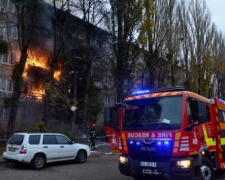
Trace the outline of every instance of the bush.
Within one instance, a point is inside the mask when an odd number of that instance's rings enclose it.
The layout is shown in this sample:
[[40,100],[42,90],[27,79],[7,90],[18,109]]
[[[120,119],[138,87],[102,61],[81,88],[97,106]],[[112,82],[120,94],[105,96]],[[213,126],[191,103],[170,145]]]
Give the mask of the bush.
[[28,129],[28,132],[56,132],[56,130],[52,127],[50,127],[46,126],[44,122],[43,121],[39,121],[35,123]]
[[72,140],[72,141],[77,142],[77,138],[76,137],[73,133],[69,132],[63,132],[63,134],[64,134]]
[[0,157],[4,151],[5,151],[6,147],[5,145],[0,145]]

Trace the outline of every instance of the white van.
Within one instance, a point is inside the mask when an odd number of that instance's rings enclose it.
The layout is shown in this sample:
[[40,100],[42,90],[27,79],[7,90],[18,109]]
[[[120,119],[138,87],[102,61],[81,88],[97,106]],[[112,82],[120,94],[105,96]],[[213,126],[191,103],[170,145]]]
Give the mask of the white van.
[[56,133],[15,133],[8,141],[6,148],[6,150],[3,154],[3,158],[7,161],[12,161],[30,164],[34,169],[40,169],[44,168],[45,164],[47,163],[59,161],[73,160],[79,163],[84,163],[91,153],[89,146],[84,144],[74,143],[66,136],[62,134]]

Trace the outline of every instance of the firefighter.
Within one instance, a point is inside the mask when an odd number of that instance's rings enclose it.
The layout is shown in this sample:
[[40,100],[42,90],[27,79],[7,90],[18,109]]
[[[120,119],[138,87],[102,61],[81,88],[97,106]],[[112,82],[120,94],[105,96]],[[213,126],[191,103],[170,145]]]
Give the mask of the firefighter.
[[91,150],[94,150],[95,148],[95,139],[96,135],[95,124],[93,123],[89,131],[90,141],[90,145],[89,145]]

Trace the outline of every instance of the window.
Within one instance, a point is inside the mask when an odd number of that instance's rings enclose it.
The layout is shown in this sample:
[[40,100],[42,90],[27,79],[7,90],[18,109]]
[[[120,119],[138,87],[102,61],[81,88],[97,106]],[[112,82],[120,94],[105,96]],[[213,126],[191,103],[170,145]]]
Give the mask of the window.
[[12,39],[17,39],[18,35],[17,33],[18,33],[16,24],[10,23],[8,24],[4,22],[0,22],[0,35],[2,39],[6,39],[3,37],[14,38]]
[[224,124],[225,120],[225,111],[221,110],[220,109],[218,115],[219,113],[219,122],[223,122]]
[[143,99],[139,99],[131,101],[126,101],[124,104],[125,108],[123,122],[123,129],[126,130],[135,130],[139,131],[144,130],[166,130],[170,129],[173,130],[177,130],[181,128],[182,122],[182,114],[183,116],[182,110],[183,106],[182,101],[182,96],[168,96],[163,97],[155,97]]
[[6,38],[7,33],[5,32],[7,32],[7,28],[5,23],[1,22],[0,25],[0,35],[3,40],[5,36]]
[[5,11],[7,8],[8,0],[1,0],[0,3],[0,10],[1,12],[5,12]]
[[208,105],[204,102],[194,98],[190,97],[188,99],[188,120],[190,124],[196,124],[201,123],[210,122],[211,118],[210,117],[210,111]]
[[2,121],[7,120],[8,120],[9,116],[9,108],[7,109],[2,105],[0,105],[0,120],[4,120]]
[[114,107],[109,107],[111,108],[105,108],[104,114],[105,124],[106,126],[117,127],[118,127],[118,109]]
[[17,12],[16,11],[16,9],[12,1],[10,0],[8,2],[8,9],[7,7],[8,11],[9,11],[13,13]]
[[7,29],[7,35],[9,38],[13,38],[16,39],[17,37],[17,27],[14,25],[9,25]]
[[0,84],[0,88],[1,90],[6,91],[6,88],[7,84],[6,86],[6,80],[2,79],[1,78]]
[[36,145],[40,143],[40,141],[41,135],[30,135],[29,138],[29,144]]
[[100,102],[106,103],[110,103],[110,95],[106,94],[102,94],[100,98]]
[[188,105],[188,115],[189,123],[191,124],[198,121],[198,100],[194,99],[195,98],[190,98],[188,102],[189,102]]
[[12,80],[5,78],[0,78],[0,91],[12,92]]
[[9,54],[0,54],[0,63],[9,64],[10,64],[10,61]]
[[104,76],[104,80],[105,86],[106,84],[109,88],[110,86],[111,78],[108,76]]
[[57,135],[56,138],[58,144],[70,144],[70,140],[67,138],[63,136],[59,135]]
[[9,140],[9,144],[21,145],[23,141],[24,137],[24,135],[14,134]]
[[13,13],[15,12],[15,7],[11,0],[1,0],[0,3],[0,11],[3,12],[7,11],[7,10]]
[[43,140],[43,144],[57,144],[57,142],[55,136],[56,135],[44,135]]
[[14,24],[13,23],[7,24],[4,22],[0,22],[0,33],[1,39],[7,39],[3,37],[13,38],[11,39],[17,39],[18,37],[18,35],[17,26]]

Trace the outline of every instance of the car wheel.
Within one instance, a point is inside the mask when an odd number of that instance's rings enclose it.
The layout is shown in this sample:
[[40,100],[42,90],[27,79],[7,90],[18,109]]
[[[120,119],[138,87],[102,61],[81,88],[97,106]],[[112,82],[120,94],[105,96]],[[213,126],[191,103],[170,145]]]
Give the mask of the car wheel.
[[200,167],[201,175],[203,180],[210,180],[214,179],[214,171],[213,166],[211,162],[208,158],[204,157],[202,157],[202,162]]
[[80,163],[84,163],[86,160],[87,156],[85,151],[83,150],[79,150],[75,159],[76,162]]
[[32,161],[32,167],[35,169],[40,169],[44,168],[46,163],[46,159],[44,155],[40,154],[36,154],[38,155],[35,155]]

